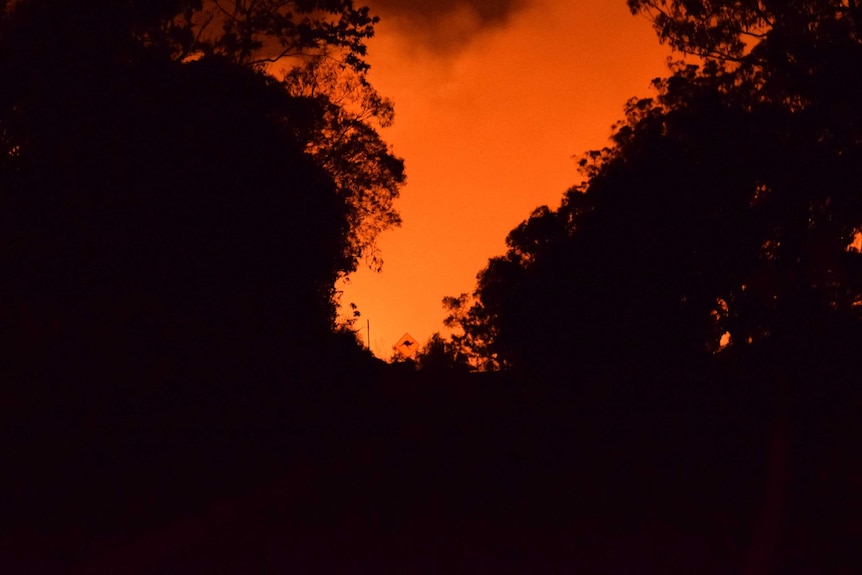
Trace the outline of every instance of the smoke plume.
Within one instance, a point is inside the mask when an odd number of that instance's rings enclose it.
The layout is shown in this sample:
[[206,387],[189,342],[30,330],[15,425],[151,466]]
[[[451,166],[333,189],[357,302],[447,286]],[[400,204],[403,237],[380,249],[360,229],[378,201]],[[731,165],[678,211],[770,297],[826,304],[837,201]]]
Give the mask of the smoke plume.
[[504,24],[530,1],[528,0],[367,0],[373,12],[380,15],[386,23],[392,23],[413,40],[434,51],[447,52],[456,51],[477,35]]

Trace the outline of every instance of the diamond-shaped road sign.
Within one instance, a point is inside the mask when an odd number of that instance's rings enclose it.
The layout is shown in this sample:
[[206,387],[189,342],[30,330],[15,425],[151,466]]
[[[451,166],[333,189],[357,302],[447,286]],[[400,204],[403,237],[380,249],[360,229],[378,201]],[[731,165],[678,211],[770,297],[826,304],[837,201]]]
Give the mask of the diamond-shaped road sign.
[[419,345],[413,337],[405,333],[395,345],[395,350],[404,358],[409,358],[416,354],[419,349]]

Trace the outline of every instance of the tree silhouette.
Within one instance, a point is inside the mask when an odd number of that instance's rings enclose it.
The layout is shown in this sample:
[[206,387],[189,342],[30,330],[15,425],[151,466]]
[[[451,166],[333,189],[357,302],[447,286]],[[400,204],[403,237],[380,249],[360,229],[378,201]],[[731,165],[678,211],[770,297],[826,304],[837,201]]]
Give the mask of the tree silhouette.
[[394,156],[374,126],[388,127],[394,119],[393,103],[379,95],[361,74],[325,56],[320,56],[288,72],[284,81],[287,90],[294,96],[307,99],[316,111],[316,120],[306,125],[308,130],[300,136],[308,141],[307,150],[335,181],[339,195],[343,196],[349,208],[348,217],[350,228],[348,255],[353,261],[349,271],[353,271],[361,258],[379,272],[383,259],[375,241],[380,233],[400,224],[400,218],[392,205],[405,181],[403,160]]
[[[759,124],[771,132],[761,139],[772,152],[761,159],[755,196],[765,225],[772,227],[762,238],[762,265],[747,284],[748,295],[735,294],[738,307],[757,307],[767,299],[773,320],[784,322],[783,331],[788,334],[811,306],[850,310],[858,299],[857,258],[846,249],[859,229],[860,199],[858,182],[859,138],[862,120],[857,106],[852,105],[862,94],[862,76],[858,73],[862,49],[858,34],[860,13],[854,3],[812,0],[785,3],[755,2],[628,2],[633,11],[651,14],[660,37],[679,49],[704,56],[725,98],[760,115]],[[748,332],[735,339],[741,342],[755,335]],[[761,330],[774,333],[776,325]]]
[[[236,2],[237,10],[270,9],[258,32],[243,31],[237,44],[202,33],[206,11],[225,8],[218,2],[111,3],[96,0],[71,7],[51,0],[29,0],[4,4],[0,32],[0,174],[3,340],[8,382],[34,398],[43,385],[66,389],[111,389],[111,396],[122,396],[124,386],[144,386],[159,381],[249,380],[253,371],[269,372],[293,358],[312,358],[335,324],[334,281],[352,269],[367,244],[356,241],[367,218],[396,223],[390,196],[369,198],[356,183],[338,180],[336,171],[308,147],[325,147],[318,123],[338,112],[338,104],[292,95],[282,81],[268,74],[261,64],[272,40],[282,47],[277,57],[296,51],[347,49],[339,55],[361,72],[362,40],[370,35],[373,19],[349,2]],[[353,155],[371,154],[391,165],[389,194],[403,181],[402,166],[369,127],[351,143]],[[240,25],[220,24],[227,39]]]
[[[770,5],[772,28],[766,31],[753,1],[747,9],[731,10],[728,3],[634,2],[634,9],[652,9],[660,34],[690,51],[709,57],[701,67],[676,63],[669,77],[655,82],[656,98],[629,101],[625,120],[615,127],[612,147],[585,155],[581,161],[586,183],[567,192],[559,210],[540,209],[509,235],[507,255],[492,259],[481,273],[473,299],[455,302],[455,321],[490,354],[498,354],[514,366],[568,373],[574,364],[581,370],[641,372],[644,366],[700,362],[723,347],[773,340],[800,351],[811,336],[844,342],[858,327],[860,255],[846,249],[862,226],[858,183],[859,116],[848,100],[858,97],[858,43],[842,4],[809,2]],[[791,61],[806,57],[806,64],[789,66],[774,44],[792,44]],[[852,79],[843,87],[831,79],[855,69]],[[745,45],[747,36],[760,40]]]
[[440,373],[456,371],[464,373],[470,370],[468,359],[452,341],[443,338],[440,333],[434,333],[416,355],[419,370],[430,373]]
[[[264,64],[272,45],[326,54],[345,62],[344,77],[361,78],[364,29],[340,21],[336,9],[364,18],[349,2],[266,2],[267,6],[293,7],[297,24],[242,37],[233,55],[228,42],[195,33],[201,11],[227,3],[173,1],[141,2],[22,0],[0,4],[0,377],[3,398],[0,411],[9,428],[2,445],[15,474],[3,478],[3,535],[20,530],[19,521],[62,534],[69,522],[87,523],[87,534],[170,518],[213,496],[265,479],[295,447],[287,425],[315,428],[333,385],[358,379],[373,362],[350,333],[335,330],[335,281],[353,268],[374,237],[363,228],[365,217],[395,224],[391,198],[403,178],[402,168],[373,129],[340,109],[336,99],[321,101],[294,92]],[[375,191],[340,178],[334,166],[340,152],[329,139],[336,114],[353,135],[349,149],[371,179],[378,159],[391,187]],[[144,494],[145,510],[133,512],[135,493]],[[279,34],[300,34],[282,46]],[[392,112],[379,98],[381,118]]]
[[378,18],[371,16],[368,7],[355,7],[352,0],[160,0],[154,3],[131,2],[129,12],[138,24],[148,24],[135,27],[136,36],[147,45],[178,61],[188,61],[209,56],[220,56],[234,63],[260,69],[292,57],[337,53],[345,63],[358,72],[367,71],[365,41],[373,35]]

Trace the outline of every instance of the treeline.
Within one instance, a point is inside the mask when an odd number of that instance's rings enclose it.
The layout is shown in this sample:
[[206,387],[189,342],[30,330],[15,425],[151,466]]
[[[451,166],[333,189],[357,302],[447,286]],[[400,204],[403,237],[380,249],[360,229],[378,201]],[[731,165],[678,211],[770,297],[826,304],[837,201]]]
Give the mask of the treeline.
[[633,14],[650,17],[661,40],[689,58],[672,64],[668,77],[655,80],[653,97],[630,100],[607,148],[582,155],[580,165],[584,180],[565,194],[559,209],[539,208],[507,237],[507,254],[493,258],[479,274],[475,292],[444,300],[457,333],[450,343],[480,368],[521,370],[559,381],[629,378],[680,368],[697,372],[744,357],[775,363],[772,379],[785,377],[819,386],[856,377],[855,351],[861,342],[862,262],[857,239],[862,228],[862,112],[857,104],[862,96],[862,10],[853,3],[830,0],[763,2],[629,0]]
[[375,237],[400,222],[393,204],[404,182],[404,164],[380,137],[378,128],[392,122],[392,105],[367,82],[366,43],[378,19],[351,1],[86,0],[11,0],[0,2],[0,419],[4,420],[1,540],[27,533],[55,533],[73,550],[68,531],[122,533],[125,528],[141,528],[157,516],[181,513],[199,500],[269,477],[258,470],[288,460],[290,448],[314,445],[315,438],[292,441],[296,429],[324,427],[320,413],[337,383],[357,380],[374,365],[352,335],[336,325],[337,280],[362,265],[380,266]]
[[336,280],[366,261],[379,266],[375,236],[400,222],[393,206],[404,180],[403,161],[392,155],[376,129],[392,121],[392,105],[366,81],[365,43],[377,19],[348,0],[333,2],[90,1],[75,5],[49,0],[4,1],[0,15],[0,198],[3,216],[0,225],[4,382],[23,391],[42,384],[51,392],[128,384],[218,378],[280,363],[288,356],[305,359],[331,343],[337,305]]

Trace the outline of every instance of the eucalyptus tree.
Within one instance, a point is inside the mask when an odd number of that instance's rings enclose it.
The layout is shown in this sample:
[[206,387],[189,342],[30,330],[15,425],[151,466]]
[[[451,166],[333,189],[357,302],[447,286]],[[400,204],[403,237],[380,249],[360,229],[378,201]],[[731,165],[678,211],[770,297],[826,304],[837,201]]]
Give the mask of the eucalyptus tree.
[[[4,264],[0,276],[6,354],[18,373],[3,380],[124,379],[176,378],[202,362],[266,365],[280,356],[305,357],[334,325],[335,280],[355,268],[360,257],[371,251],[376,230],[398,223],[392,202],[403,179],[403,168],[365,117],[357,117],[331,94],[350,77],[373,95],[366,79],[365,44],[377,19],[348,0],[291,1],[91,0],[73,5],[56,0],[21,0],[3,3],[0,24],[0,248]],[[328,91],[325,103],[298,92],[273,65],[300,68],[316,56],[339,61],[337,79],[319,78]],[[372,114],[390,121],[392,106],[378,96]],[[354,156],[367,181],[346,181]],[[363,190],[375,176],[384,181],[376,195]],[[349,145],[338,148],[343,132],[349,136]]]
[[820,1],[773,2],[675,1],[629,2],[633,11],[651,16],[661,39],[698,60],[672,64],[668,77],[656,81],[654,97],[630,100],[624,120],[615,126],[610,147],[585,154],[580,161],[585,181],[568,192],[558,210],[540,210],[509,235],[507,255],[489,261],[472,296],[451,300],[454,321],[481,348],[515,365],[581,370],[592,365],[597,370],[707,356],[727,346],[743,347],[756,342],[784,342],[786,349],[804,350],[812,341],[851,341],[858,327],[862,280],[859,254],[848,248],[862,227],[861,177],[862,124],[857,103],[862,97],[862,61],[855,3]]

